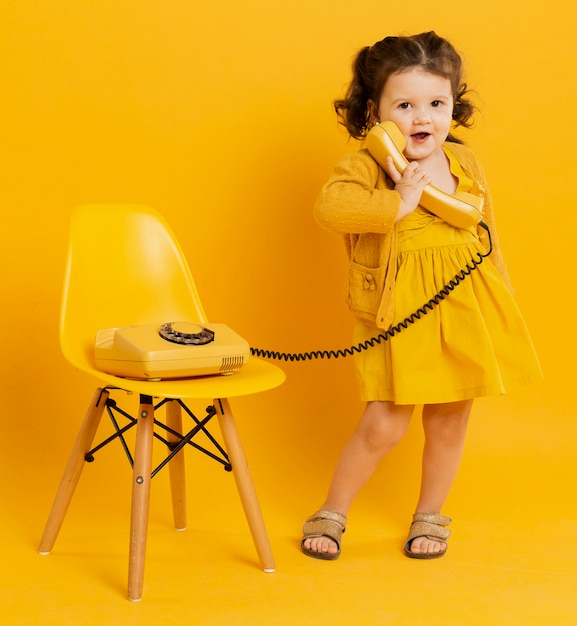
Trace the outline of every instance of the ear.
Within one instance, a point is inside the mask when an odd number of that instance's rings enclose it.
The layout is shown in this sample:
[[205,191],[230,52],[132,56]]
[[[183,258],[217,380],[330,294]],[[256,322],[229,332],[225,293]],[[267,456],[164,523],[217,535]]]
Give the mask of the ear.
[[376,124],[380,122],[378,112],[378,108],[373,100],[368,100],[367,108],[369,115],[369,121],[371,126]]

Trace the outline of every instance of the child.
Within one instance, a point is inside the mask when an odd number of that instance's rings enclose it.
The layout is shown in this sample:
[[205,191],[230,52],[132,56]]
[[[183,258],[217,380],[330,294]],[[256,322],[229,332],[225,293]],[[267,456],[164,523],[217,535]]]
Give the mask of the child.
[[455,228],[419,205],[424,187],[430,183],[446,192],[467,191],[484,198],[483,220],[492,233],[493,253],[436,307],[400,333],[354,356],[362,400],[368,402],[359,424],[343,450],[322,507],[304,523],[301,547],[306,555],[331,561],[339,556],[351,502],[382,459],[405,434],[415,405],[423,405],[422,419],[425,437],[420,494],[404,551],[410,558],[431,559],[445,555],[451,519],[440,514],[459,467],[473,398],[503,393],[543,378],[528,332],[509,290],[509,282],[496,235],[493,209],[482,169],[473,153],[450,135],[453,126],[468,127],[473,111],[461,73],[461,59],[450,43],[432,32],[406,37],[389,37],[360,51],[353,65],[354,76],[345,98],[334,102],[339,119],[354,139],[362,139],[373,125],[389,119],[397,124],[408,142],[404,154],[411,163],[401,174],[388,158],[385,173],[365,148],[343,157],[321,192],[314,211],[319,224],[343,236],[350,261],[346,300],[357,319],[354,334],[355,344],[365,342],[416,311],[474,259],[488,251],[487,233],[481,227]]

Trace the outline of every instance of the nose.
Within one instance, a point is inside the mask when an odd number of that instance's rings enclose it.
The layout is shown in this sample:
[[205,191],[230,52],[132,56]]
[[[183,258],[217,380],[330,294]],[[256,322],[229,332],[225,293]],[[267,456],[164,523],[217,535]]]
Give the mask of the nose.
[[431,119],[429,111],[425,109],[419,109],[415,111],[414,119],[414,123],[421,124],[428,123]]

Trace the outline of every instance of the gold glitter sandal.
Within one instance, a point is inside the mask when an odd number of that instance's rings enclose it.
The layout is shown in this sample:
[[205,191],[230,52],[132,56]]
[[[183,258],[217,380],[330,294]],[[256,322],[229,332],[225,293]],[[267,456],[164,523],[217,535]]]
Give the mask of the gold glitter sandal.
[[425,537],[433,541],[437,541],[445,543],[451,534],[451,531],[446,528],[452,522],[451,518],[439,514],[415,513],[412,522],[407,540],[404,546],[405,555],[410,558],[419,559],[433,559],[441,557],[446,553],[447,548],[437,553],[419,553],[411,552],[411,547],[413,540],[419,537]]
[[[303,527],[303,537],[301,541],[301,548],[304,554],[311,557],[324,560],[335,560],[340,556],[341,548],[341,540],[346,527],[347,518],[339,513],[323,509],[318,511],[308,518]],[[337,553],[331,553],[321,552],[308,549],[304,545],[305,540],[311,538],[323,537],[324,536],[331,538],[337,545]]]

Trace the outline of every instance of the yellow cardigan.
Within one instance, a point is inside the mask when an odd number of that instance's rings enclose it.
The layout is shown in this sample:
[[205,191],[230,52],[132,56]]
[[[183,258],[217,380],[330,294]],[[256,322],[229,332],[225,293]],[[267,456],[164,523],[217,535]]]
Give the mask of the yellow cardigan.
[[[346,289],[346,300],[349,307],[356,316],[383,329],[388,329],[393,320],[393,298],[396,270],[396,239],[395,220],[400,207],[400,194],[393,189],[393,183],[365,148],[345,155],[335,167],[329,179],[322,189],[315,205],[315,216],[320,225],[343,236],[350,263]],[[447,142],[444,147],[456,157],[465,174],[474,182],[471,192],[484,198],[483,221],[490,228],[493,244],[492,261],[510,289],[510,283],[498,240],[491,198],[487,188],[483,169],[472,151],[462,144]],[[488,250],[488,236],[483,228],[477,226],[477,234],[483,246]]]

